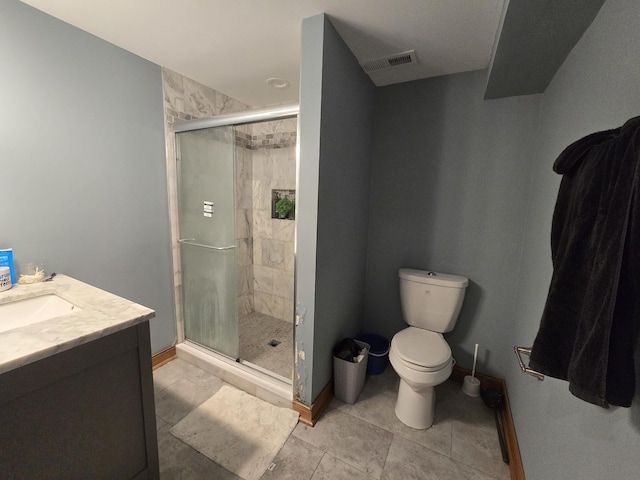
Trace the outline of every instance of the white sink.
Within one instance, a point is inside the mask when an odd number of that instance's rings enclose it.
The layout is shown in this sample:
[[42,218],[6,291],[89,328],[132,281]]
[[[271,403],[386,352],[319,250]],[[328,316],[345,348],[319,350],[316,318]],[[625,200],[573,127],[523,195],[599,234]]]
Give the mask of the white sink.
[[81,311],[80,308],[54,294],[47,294],[18,301],[0,304],[0,332],[6,331],[39,322],[65,315]]

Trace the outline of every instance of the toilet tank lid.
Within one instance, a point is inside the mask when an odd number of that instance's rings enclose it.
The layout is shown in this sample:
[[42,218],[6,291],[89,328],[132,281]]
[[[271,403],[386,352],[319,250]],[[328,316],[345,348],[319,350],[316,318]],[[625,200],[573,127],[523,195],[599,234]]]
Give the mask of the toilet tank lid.
[[403,279],[426,284],[436,285],[454,288],[466,288],[468,285],[468,278],[457,275],[431,271],[427,271],[405,268],[399,270],[399,277]]

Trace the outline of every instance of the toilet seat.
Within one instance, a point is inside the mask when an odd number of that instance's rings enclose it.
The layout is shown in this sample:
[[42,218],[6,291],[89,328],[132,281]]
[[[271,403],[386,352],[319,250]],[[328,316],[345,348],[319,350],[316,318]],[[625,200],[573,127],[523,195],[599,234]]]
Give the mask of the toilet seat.
[[417,371],[426,372],[432,372],[440,370],[447,366],[451,361],[451,349],[440,333],[430,331],[414,327],[409,327],[395,334],[391,343],[391,348],[400,360],[402,360],[406,367]]

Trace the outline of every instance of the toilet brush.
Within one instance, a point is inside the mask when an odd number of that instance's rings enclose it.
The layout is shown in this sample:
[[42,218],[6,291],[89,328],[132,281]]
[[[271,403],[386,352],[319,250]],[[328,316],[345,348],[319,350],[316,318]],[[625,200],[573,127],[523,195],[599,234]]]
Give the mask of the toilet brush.
[[480,393],[480,382],[475,376],[478,348],[479,344],[475,344],[474,357],[473,362],[472,375],[468,375],[464,377],[463,383],[462,390],[466,395],[473,397],[478,397]]
[[472,372],[472,377],[475,378],[475,374],[477,358],[478,348],[479,345],[476,342],[475,346],[473,363]]

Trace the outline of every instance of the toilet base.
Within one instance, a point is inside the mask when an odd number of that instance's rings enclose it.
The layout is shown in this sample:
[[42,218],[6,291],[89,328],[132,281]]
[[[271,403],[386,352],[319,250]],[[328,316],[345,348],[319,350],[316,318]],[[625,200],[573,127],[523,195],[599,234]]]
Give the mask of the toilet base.
[[397,417],[401,422],[410,427],[416,429],[427,429],[433,425],[435,417],[435,391],[434,387],[424,387],[418,392],[411,388],[408,383],[401,379],[395,409],[395,413]]

